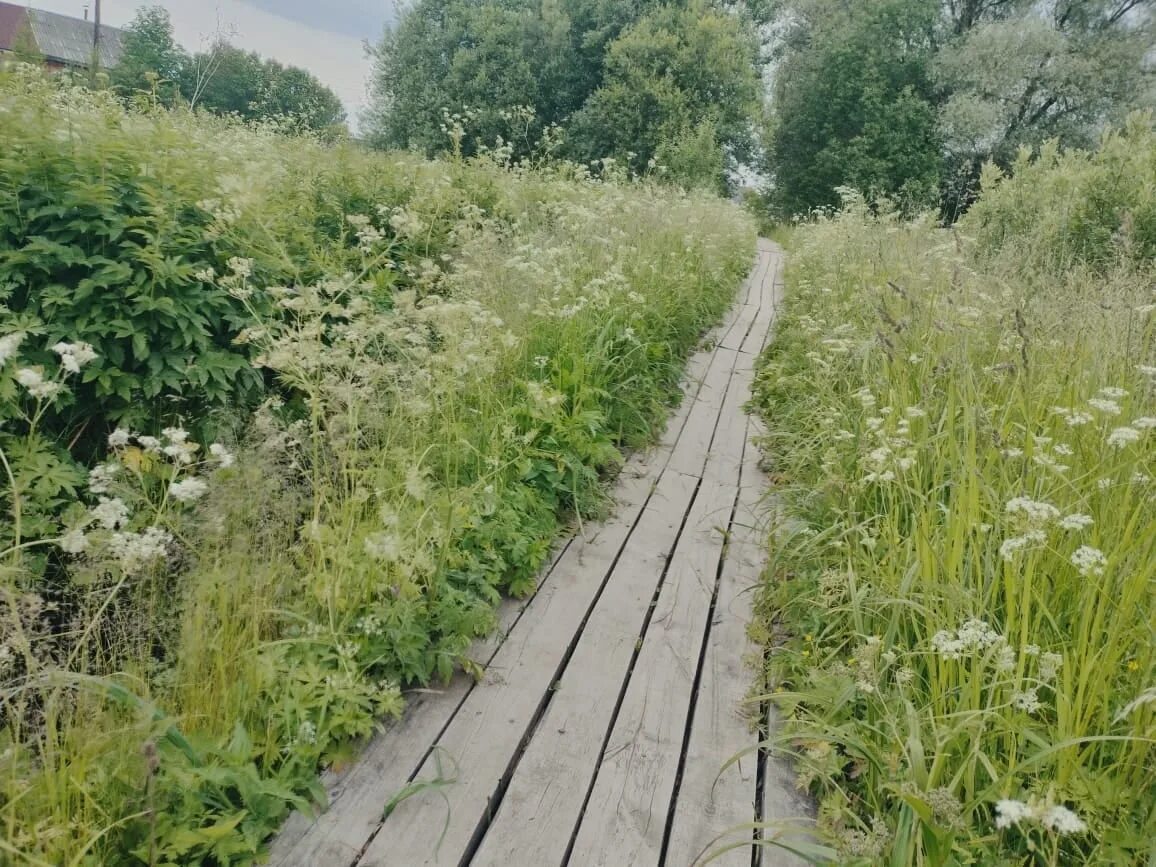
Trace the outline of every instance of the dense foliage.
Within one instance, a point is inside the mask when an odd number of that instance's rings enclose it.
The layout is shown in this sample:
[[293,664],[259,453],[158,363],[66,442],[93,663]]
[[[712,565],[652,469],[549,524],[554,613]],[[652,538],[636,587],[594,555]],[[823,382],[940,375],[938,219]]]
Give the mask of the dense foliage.
[[189,55],[175,42],[169,13],[162,6],[141,6],[125,34],[123,51],[119,64],[110,74],[116,92],[126,97],[145,95],[154,97],[167,106],[182,102],[221,114],[234,114],[246,119],[279,119],[301,129],[319,132],[331,130],[344,122],[345,112],[336,94],[305,70],[260,57],[219,38],[208,50]]
[[982,165],[990,160],[1007,169],[1021,146],[1036,146],[1053,137],[1066,146],[1091,146],[1104,125],[1121,121],[1131,109],[1156,106],[1156,79],[1150,56],[1156,25],[1152,0],[1077,0],[1040,3],[1024,0],[866,0],[851,4],[830,0],[785,0],[771,5],[774,62],[773,117],[765,167],[772,178],[771,201],[778,214],[788,216],[837,204],[840,185],[893,197],[912,210],[939,202],[946,217],[955,218],[973,199]]
[[1,186],[13,204],[1,211],[0,437],[0,722],[0,859],[53,864],[254,864],[264,840],[288,812],[320,797],[315,771],[402,707],[404,691],[470,669],[470,641],[492,628],[501,595],[528,593],[562,523],[604,509],[602,482],[616,471],[624,447],[645,443],[660,427],[678,386],[683,358],[728,303],[752,253],[753,231],[737,209],[710,197],[687,195],[562,163],[535,170],[485,159],[436,161],[376,154],[177,110],[128,111],[111,93],[92,93],[24,70],[0,74]]
[[516,0],[478,3],[471,0],[423,0],[407,10],[378,47],[369,130],[373,140],[388,147],[415,147],[429,153],[444,148],[446,115],[468,116],[474,138],[466,148],[504,144],[521,157],[546,129],[561,130],[559,152],[580,162],[611,158],[640,174],[661,164],[674,178],[689,185],[723,186],[725,169],[751,153],[752,131],[761,106],[752,24],[736,9],[703,2],[626,4],[601,0]]
[[1156,605],[1156,331],[1152,237],[1156,143],[1150,117],[1137,117],[1093,154],[1048,152],[1034,165],[1022,159],[1010,181],[991,171],[979,202],[956,230],[937,229],[929,217],[908,223],[886,207],[872,214],[861,197],[792,235],[786,310],[759,374],[758,401],[766,413],[770,460],[782,479],[786,518],[778,526],[763,604],[777,646],[769,654],[768,679],[787,721],[779,747],[793,748],[802,784],[818,797],[820,831],[840,847],[842,864],[1141,864],[1151,860],[1156,832],[1156,658],[1152,638]]

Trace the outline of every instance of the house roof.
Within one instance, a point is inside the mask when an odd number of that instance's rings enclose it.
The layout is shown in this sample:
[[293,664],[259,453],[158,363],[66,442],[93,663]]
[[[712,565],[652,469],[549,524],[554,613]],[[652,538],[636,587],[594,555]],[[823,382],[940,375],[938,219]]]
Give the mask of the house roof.
[[[9,49],[25,20],[31,27],[33,37],[40,52],[46,59],[73,66],[88,66],[92,57],[95,23],[68,16],[25,7],[0,1],[0,49]],[[123,48],[123,30],[101,24],[99,44],[100,50],[99,63],[101,67],[110,68],[118,64]]]
[[8,3],[0,2],[0,51],[11,51],[18,35],[27,21],[27,8]]

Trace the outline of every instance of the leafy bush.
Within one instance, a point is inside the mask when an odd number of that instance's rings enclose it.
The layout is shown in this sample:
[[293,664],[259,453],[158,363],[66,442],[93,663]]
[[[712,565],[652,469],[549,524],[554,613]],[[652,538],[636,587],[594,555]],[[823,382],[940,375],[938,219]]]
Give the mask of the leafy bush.
[[[0,410],[7,421],[0,447],[8,467],[5,507],[16,520],[0,551],[0,815],[4,856],[47,863],[254,864],[264,839],[290,810],[319,800],[316,770],[403,706],[403,690],[474,668],[468,646],[494,625],[494,606],[503,594],[528,594],[556,534],[570,516],[604,510],[603,483],[620,465],[622,449],[647,443],[662,425],[688,351],[728,303],[749,262],[754,230],[739,210],[716,199],[627,182],[611,169],[599,181],[576,165],[502,167],[493,159],[435,162],[366,153],[180,112],[129,113],[106,98],[19,74],[0,79],[0,121],[40,124],[21,147],[40,155],[38,173],[12,155],[0,156],[0,183],[31,189],[39,177],[60,201],[93,202],[82,225],[47,210],[30,231],[24,212],[6,211],[28,253],[3,260],[26,308],[60,296],[103,267],[123,276],[71,321],[0,308]],[[253,373],[246,384],[194,379],[203,354]],[[195,342],[176,359],[182,378],[150,368],[188,328]],[[133,377],[130,404],[102,388],[97,370]],[[141,285],[173,317],[131,307]],[[22,453],[60,464],[53,476],[11,460]],[[101,330],[109,316],[126,320],[124,334]],[[29,258],[40,237],[54,239],[43,257]]]
[[[840,847],[840,863],[1135,864],[1150,858],[1156,837],[1155,656],[1151,639],[1156,532],[1152,438],[1156,427],[1156,334],[1151,259],[1112,268],[1082,241],[1070,246],[1074,225],[1119,225],[1120,212],[1101,207],[1095,180],[1129,165],[1132,178],[1156,156],[1151,135],[1135,128],[1105,140],[1106,154],[1047,156],[980,200],[965,227],[979,227],[980,241],[886,212],[872,216],[862,199],[792,233],[786,309],[758,376],[758,401],[767,415],[769,458],[783,478],[787,515],[773,549],[764,602],[778,641],[768,656],[768,681],[787,718],[781,745],[793,744],[801,780],[819,799],[819,826]],[[1103,273],[1051,270],[1083,256],[1104,264]],[[1142,203],[1122,182],[1105,187],[1109,201]]]
[[1025,268],[1058,275],[1075,264],[1085,263],[1103,271],[1124,260],[1143,267],[1156,258],[1156,131],[1151,114],[1135,113],[1124,128],[1106,131],[1097,151],[1062,150],[1052,141],[1035,153],[1023,148],[1007,177],[990,165],[983,176],[983,196],[967,217],[962,228],[977,237],[980,255],[1018,262]]

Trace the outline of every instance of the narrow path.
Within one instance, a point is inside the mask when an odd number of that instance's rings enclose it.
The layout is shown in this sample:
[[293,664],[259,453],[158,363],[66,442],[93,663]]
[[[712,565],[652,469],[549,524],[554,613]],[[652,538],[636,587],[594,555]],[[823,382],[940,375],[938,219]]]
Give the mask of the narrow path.
[[751,681],[746,631],[751,593],[764,558],[759,502],[767,487],[752,440],[758,423],[743,413],[758,356],[767,339],[780,293],[781,252],[772,243],[760,240],[755,267],[709,349],[696,355],[689,364],[687,395],[658,447],[630,459],[617,485],[615,516],[564,542],[531,600],[504,606],[499,634],[476,649],[474,658],[486,665],[486,676],[476,684],[461,675],[446,688],[412,695],[404,719],[375,738],[346,774],[328,778],[331,807],[313,822],[294,815],[274,844],[271,864],[299,867],[589,865],[686,867],[722,845],[739,844],[712,864],[745,866],[799,863],[780,850],[752,848],[750,822],[804,816],[785,773],[758,752],[758,711],[741,706]]

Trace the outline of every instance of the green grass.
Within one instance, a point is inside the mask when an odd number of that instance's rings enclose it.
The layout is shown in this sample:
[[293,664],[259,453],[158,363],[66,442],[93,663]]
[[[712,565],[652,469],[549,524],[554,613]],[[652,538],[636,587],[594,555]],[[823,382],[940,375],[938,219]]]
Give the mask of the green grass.
[[[350,744],[402,709],[405,687],[439,682],[470,662],[470,642],[493,628],[499,599],[530,592],[555,537],[573,517],[598,515],[624,450],[648,442],[661,430],[687,354],[730,303],[753,253],[754,226],[736,207],[717,199],[590,173],[573,165],[504,168],[484,160],[431,162],[293,138],[186,113],[128,113],[107,98],[21,74],[0,76],[0,124],[35,161],[0,158],[0,183],[20,200],[35,193],[84,202],[84,221],[69,225],[11,208],[0,223],[12,247],[32,244],[29,232],[72,240],[45,246],[44,260],[5,259],[9,272],[36,292],[65,292],[109,260],[108,236],[137,231],[129,283],[101,296],[118,317],[141,284],[151,300],[177,293],[192,299],[176,330],[198,327],[197,312],[227,309],[228,319],[212,322],[217,358],[258,371],[258,396],[156,384],[147,363],[128,371],[155,394],[130,393],[120,416],[50,351],[50,323],[36,319],[21,293],[1,297],[0,335],[25,334],[0,367],[0,453],[14,458],[0,505],[26,517],[1,550],[0,861],[33,864],[254,864],[265,840],[292,808],[317,805],[317,768],[347,758]],[[180,340],[150,319],[120,323],[89,370],[107,369],[120,339],[119,375],[153,350],[183,372],[171,381],[187,384],[199,369],[163,340]],[[18,372],[31,364],[62,389],[43,399],[29,393]],[[29,468],[47,460],[60,469],[62,484],[48,493],[29,482]],[[123,502],[126,518],[100,526],[101,496]],[[110,481],[83,482],[98,463]]]
[[[1156,605],[1156,352],[1151,260],[1133,260],[1127,212],[1100,203],[1097,220],[1115,222],[1120,257],[1051,254],[1039,245],[1067,243],[1056,214],[1079,214],[1087,189],[1069,179],[1127,154],[1132,178],[1120,188],[1156,190],[1140,176],[1156,164],[1151,129],[1140,124],[1102,157],[1048,155],[1046,169],[987,192],[975,218],[954,231],[875,212],[853,198],[841,214],[796,228],[789,239],[786,306],[758,375],[757,402],[767,421],[767,458],[782,480],[787,516],[774,535],[763,600],[769,693],[784,711],[784,729],[774,745],[795,755],[801,784],[817,798],[820,835],[840,850],[840,864],[1145,864],[1156,856]],[[1047,231],[1019,229],[995,244],[992,224],[1033,226],[1047,220]],[[981,251],[971,238],[984,231]]]

